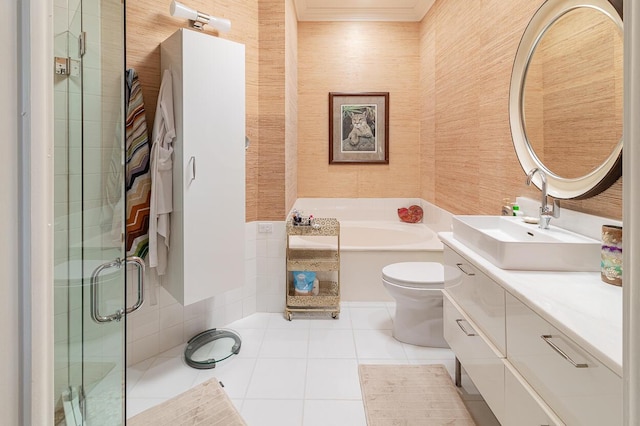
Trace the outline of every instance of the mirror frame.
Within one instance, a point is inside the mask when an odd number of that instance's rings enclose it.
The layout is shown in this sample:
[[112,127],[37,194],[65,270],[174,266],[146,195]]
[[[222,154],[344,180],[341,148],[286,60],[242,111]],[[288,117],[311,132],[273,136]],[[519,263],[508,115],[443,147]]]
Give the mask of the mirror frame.
[[[574,178],[563,177],[553,172],[540,161],[530,144],[526,134],[524,122],[524,87],[528,66],[535,50],[546,31],[559,19],[572,10],[585,7],[594,9],[608,16],[618,27],[622,37],[623,25],[622,0],[547,0],[534,14],[525,30],[516,53],[512,70],[509,100],[509,110],[510,124],[513,143],[518,159],[525,173],[536,167],[541,169],[547,174],[547,187],[548,195],[561,199],[582,199],[594,196],[611,186],[622,174],[622,154],[623,140],[621,139],[606,160],[595,169],[582,177]],[[541,183],[539,175],[534,175],[534,184],[540,189]]]

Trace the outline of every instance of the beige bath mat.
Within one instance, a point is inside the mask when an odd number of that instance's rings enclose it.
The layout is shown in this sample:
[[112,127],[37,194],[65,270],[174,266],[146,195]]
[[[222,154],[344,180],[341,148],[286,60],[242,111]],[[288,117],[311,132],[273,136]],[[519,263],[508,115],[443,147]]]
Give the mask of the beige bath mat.
[[247,426],[237,411],[217,380],[213,378],[157,406],[151,408],[135,416],[126,422],[128,426],[196,426]]
[[439,365],[359,365],[359,373],[368,426],[476,426],[458,393],[445,367]]

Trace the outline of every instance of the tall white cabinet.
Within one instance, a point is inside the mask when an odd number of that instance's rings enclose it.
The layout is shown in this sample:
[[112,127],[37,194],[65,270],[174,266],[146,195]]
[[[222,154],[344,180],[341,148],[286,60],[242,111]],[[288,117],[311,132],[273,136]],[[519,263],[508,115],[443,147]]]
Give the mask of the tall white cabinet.
[[177,136],[174,142],[173,197],[173,211],[171,221],[170,247],[167,272],[163,285],[182,305],[188,305],[242,286],[244,282],[245,196],[245,52],[244,45],[189,29],[180,29],[161,44],[161,70],[170,69],[173,77],[174,110]]

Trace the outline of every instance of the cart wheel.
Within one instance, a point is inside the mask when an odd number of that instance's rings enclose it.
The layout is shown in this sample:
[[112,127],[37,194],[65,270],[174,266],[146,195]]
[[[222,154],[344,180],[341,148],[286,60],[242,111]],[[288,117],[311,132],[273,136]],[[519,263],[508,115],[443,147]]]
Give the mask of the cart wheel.
[[333,319],[338,319],[339,317],[339,312],[333,312],[332,311],[331,316]]
[[289,321],[293,320],[292,319],[292,313],[290,312],[286,312],[286,319]]

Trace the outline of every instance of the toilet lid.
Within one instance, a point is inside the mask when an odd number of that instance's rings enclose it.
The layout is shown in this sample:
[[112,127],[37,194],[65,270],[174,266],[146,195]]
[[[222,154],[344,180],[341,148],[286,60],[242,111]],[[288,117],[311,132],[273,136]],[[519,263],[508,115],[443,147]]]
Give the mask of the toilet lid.
[[382,268],[382,275],[383,279],[390,283],[411,287],[425,288],[426,287],[443,288],[444,278],[444,268],[442,264],[434,262],[403,262],[388,265]]

